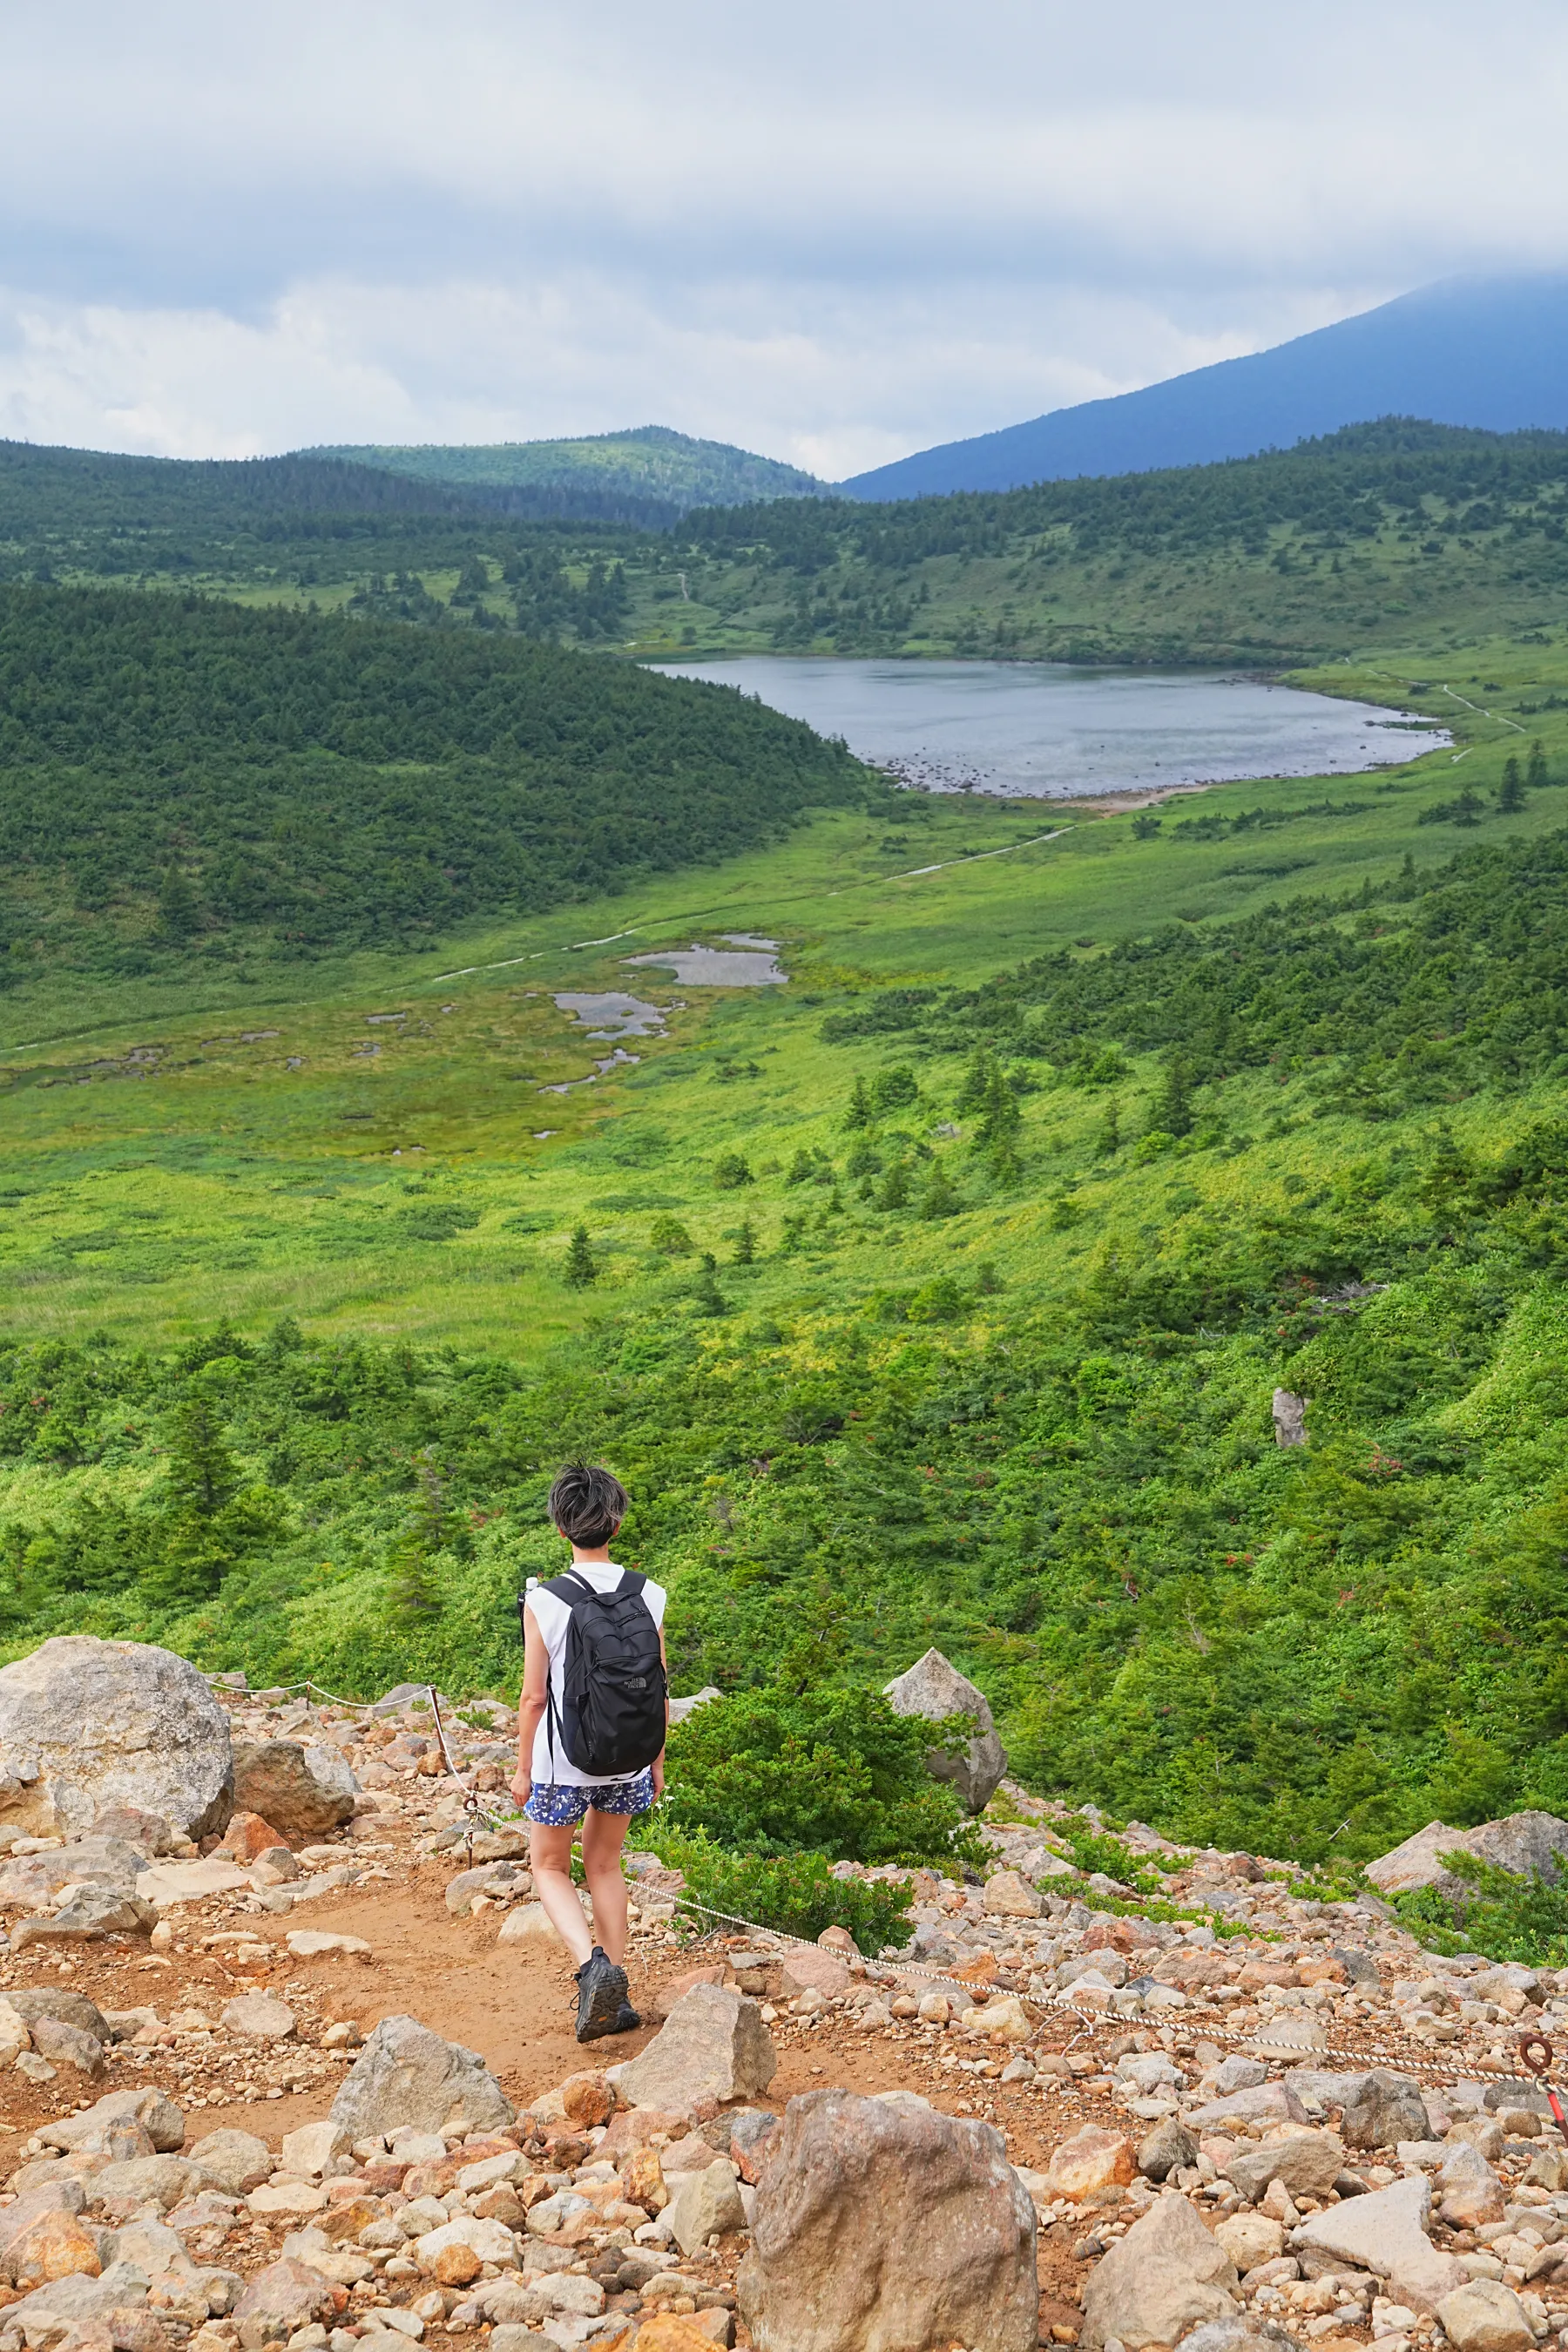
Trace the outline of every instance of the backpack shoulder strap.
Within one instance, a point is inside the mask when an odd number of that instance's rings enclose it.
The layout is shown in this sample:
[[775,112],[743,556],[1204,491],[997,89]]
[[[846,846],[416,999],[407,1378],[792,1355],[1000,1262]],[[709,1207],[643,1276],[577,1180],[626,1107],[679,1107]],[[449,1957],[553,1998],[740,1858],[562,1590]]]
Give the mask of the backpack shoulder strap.
[[624,1570],[621,1583],[616,1590],[616,1598],[637,1597],[642,1593],[647,1580],[644,1573]]
[[595,1589],[584,1579],[574,1571],[569,1570],[545,1584],[542,1589],[569,1608],[580,1600],[598,1598]]

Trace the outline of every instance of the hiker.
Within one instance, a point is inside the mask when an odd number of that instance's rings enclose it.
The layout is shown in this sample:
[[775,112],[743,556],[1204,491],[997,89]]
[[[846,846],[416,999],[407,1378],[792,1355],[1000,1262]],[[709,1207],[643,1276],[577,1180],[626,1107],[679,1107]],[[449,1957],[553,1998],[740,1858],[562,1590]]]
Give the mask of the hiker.
[[[547,1498],[551,1522],[572,1549],[572,1569],[549,1583],[531,1585],[521,1605],[526,1666],[519,1711],[518,1769],[511,1790],[531,1825],[531,1862],[538,1899],[576,1961],[578,2042],[637,2030],[642,2020],[630,2003],[624,1958],[627,1934],[626,1890],[619,1858],[632,1815],[648,1811],[663,1791],[668,1689],[663,1632],[665,1589],[612,1561],[609,1550],[629,1503],[624,1486],[602,1467],[574,1463],[560,1471]],[[581,1822],[583,1864],[593,1905],[594,1931],[590,1934],[571,1875],[574,1830]]]

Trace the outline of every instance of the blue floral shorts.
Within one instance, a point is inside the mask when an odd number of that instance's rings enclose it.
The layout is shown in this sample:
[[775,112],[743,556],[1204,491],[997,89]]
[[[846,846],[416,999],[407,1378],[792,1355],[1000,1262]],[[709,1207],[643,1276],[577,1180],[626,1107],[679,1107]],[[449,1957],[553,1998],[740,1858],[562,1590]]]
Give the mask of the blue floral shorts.
[[656,1801],[650,1768],[626,1780],[593,1786],[557,1784],[535,1785],[524,1811],[524,1818],[537,1826],[574,1825],[582,1821],[590,1808],[607,1814],[634,1815],[650,1811]]

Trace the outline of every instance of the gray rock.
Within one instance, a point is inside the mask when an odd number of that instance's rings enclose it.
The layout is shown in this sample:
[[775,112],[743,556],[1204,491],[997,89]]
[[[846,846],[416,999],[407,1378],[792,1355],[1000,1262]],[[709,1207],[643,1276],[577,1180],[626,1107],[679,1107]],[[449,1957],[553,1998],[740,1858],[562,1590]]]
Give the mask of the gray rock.
[[1140,2146],[1137,2152],[1138,2169],[1149,2179],[1163,2182],[1173,2171],[1195,2165],[1197,2158],[1197,2146],[1192,2137],[1174,2117],[1166,2117],[1155,2126]]
[[295,2034],[299,2022],[295,2012],[284,2002],[266,1992],[253,1991],[239,1995],[226,2005],[219,2020],[225,2029],[243,2039],[267,2042],[288,2040]]
[[692,2255],[705,2246],[710,2234],[726,2234],[743,2229],[746,2219],[731,2164],[721,2158],[710,2165],[686,2173],[673,2193],[665,2217],[683,2254]]
[[243,2344],[251,2352],[268,2341],[284,2341],[298,2329],[333,2311],[332,2284],[323,2276],[298,2259],[285,2258],[271,2263],[251,2279],[232,2312]]
[[478,2131],[504,2126],[513,2121],[515,2110],[478,2053],[443,2039],[409,2016],[396,2015],[381,2021],[341,2086],[330,2112],[354,2139],[387,2133],[401,2125],[437,2133],[459,2117]]
[[1455,2352],[1530,2352],[1536,2337],[1520,2298],[1500,2283],[1479,2278],[1456,2289],[1437,2305],[1437,2315]]
[[684,1721],[699,1707],[721,1697],[722,1694],[717,1686],[709,1685],[686,1697],[670,1699],[668,1703],[668,1720],[672,1726]]
[[1323,2198],[1344,2167],[1345,2148],[1340,2138],[1331,2132],[1309,2132],[1238,2149],[1223,2168],[1240,2193],[1251,2202],[1258,2201],[1272,2180],[1279,2179],[1293,2198],[1304,2195]]
[[1553,1884],[1559,1879],[1568,1857],[1568,1822],[1542,1811],[1524,1811],[1479,1826],[1467,1833],[1465,1843],[1469,1852],[1491,1864],[1522,1876],[1534,1872]]
[[234,1747],[234,1802],[236,1810],[254,1811],[289,1842],[310,1842],[352,1819],[359,1784],[340,1749],[277,1738],[260,1743],[238,1742]]
[[1208,2103],[1184,2118],[1190,2126],[1203,2131],[1227,2126],[1231,2123],[1269,2117],[1306,2124],[1310,2118],[1288,2083],[1266,2082]]
[[1348,2147],[1363,2149],[1393,2148],[1402,2140],[1424,2139],[1429,2137],[1427,2114],[1419,2086],[1413,2079],[1376,2068],[1366,2075],[1345,2103],[1342,2122],[1342,2135]]
[[988,2352],[1035,2352],[1037,2329],[1035,2213],[1028,2194],[1007,2160],[1001,2134],[986,2124],[946,2116],[919,2101],[863,2097],[829,2088],[792,2100],[773,2141],[755,2191],[752,2245],[738,2277],[740,2307],[758,2352],[892,2352],[892,2347],[964,2345]]
[[1268,2079],[1267,2068],[1258,2060],[1237,2053],[1226,2058],[1215,2071],[1212,2078],[1214,2093],[1222,2097],[1263,2084]]
[[1312,2217],[1291,2232],[1291,2247],[1304,2257],[1322,2254],[1367,2271],[1396,2286],[1397,2298],[1416,2310],[1430,2312],[1462,2275],[1455,2258],[1437,2252],[1427,2235],[1432,2193],[1426,2177],[1416,2176],[1343,2202]]
[[447,1885],[445,1895],[446,1908],[454,1916],[468,1916],[476,1895],[531,1893],[531,1874],[513,1861],[500,1861],[464,1870]]
[[84,1888],[82,1893],[52,1916],[24,1918],[12,1932],[11,1946],[17,1952],[36,1944],[96,1942],[118,1936],[146,1935],[157,1920],[153,1906],[134,1894],[120,1895],[107,1889]]
[[1383,1978],[1374,1959],[1364,1950],[1336,1944],[1331,1948],[1331,1956],[1344,1968],[1348,1983],[1352,1988],[1380,1990]]
[[30,2030],[35,2051],[54,2066],[68,2066],[90,2081],[102,2076],[105,2065],[103,2042],[83,2028],[56,2017],[40,2016],[31,2021]]
[[94,2002],[81,1993],[65,1990],[18,1990],[7,1992],[4,1999],[30,2027],[37,2018],[56,2019],[70,2024],[95,2037],[101,2045],[113,2039],[109,2022]]
[[655,2107],[672,2114],[687,2114],[703,2099],[747,2099],[765,2090],[776,2069],[776,2053],[756,2001],[729,1988],[702,1983],[677,2000],[658,2033],[637,2057],[606,2071],[622,2104]]
[[19,2330],[29,2348],[55,2344],[60,2338],[63,2323],[73,2328],[84,2327],[119,2309],[136,2310],[145,2305],[150,2282],[133,2264],[114,2263],[96,2279],[78,2273],[47,2283],[8,2308],[5,2315],[6,2334]]
[[960,1754],[933,1749],[926,1760],[932,1776],[952,1783],[971,1813],[981,1812],[1005,1774],[1008,1756],[996,1733],[990,1707],[983,1693],[932,1647],[904,1674],[887,1685],[884,1692],[897,1714],[939,1721],[956,1715],[971,1717],[973,1728],[970,1739]]
[[109,2164],[90,2177],[88,2186],[89,2202],[95,2206],[121,2199],[154,2202],[166,2210],[204,2187],[213,2186],[200,2167],[174,2155],[156,2155]]
[[266,2143],[256,2136],[236,2129],[222,2129],[206,2135],[189,2149],[190,2160],[202,2168],[226,2195],[240,2196],[269,2178],[277,2164]]
[[197,1670],[163,1647],[67,1634],[52,1638],[26,1658],[0,1669],[0,1819],[11,1829],[39,1835],[84,1833],[109,1805],[126,1803],[160,1813],[185,1836],[199,1838],[227,1821],[232,1788],[232,1755],[227,1717]]
[[77,2149],[126,2118],[141,2125],[148,2135],[155,2150],[168,2153],[184,2147],[184,2123],[183,2113],[159,2088],[148,2086],[109,2093],[88,2110],[37,2126],[37,2137],[49,2146],[66,2151]]
[[1249,2313],[1229,2319],[1216,2320],[1201,2326],[1184,2338],[1181,2352],[1300,2352],[1297,2341],[1279,2326]]
[[1541,1811],[1526,1811],[1462,1832],[1435,1821],[1384,1855],[1365,1865],[1366,1875],[1386,1895],[1430,1885],[1460,1906],[1474,1896],[1474,1889],[1443,1865],[1440,1856],[1450,1852],[1464,1852],[1520,1875],[1534,1871],[1554,1883],[1568,1854],[1568,1822]]
[[1083,2297],[1084,2325],[1079,2342],[1094,2352],[1117,2340],[1130,2352],[1143,2352],[1144,2347],[1177,2345],[1192,2328],[1237,2316],[1237,2274],[1227,2254],[1184,2197],[1170,2195],[1161,2198],[1104,2256],[1089,2278]]
[[1282,1388],[1275,1388],[1272,1400],[1272,1416],[1277,1445],[1282,1448],[1299,1448],[1307,1445],[1305,1417],[1309,1399]]

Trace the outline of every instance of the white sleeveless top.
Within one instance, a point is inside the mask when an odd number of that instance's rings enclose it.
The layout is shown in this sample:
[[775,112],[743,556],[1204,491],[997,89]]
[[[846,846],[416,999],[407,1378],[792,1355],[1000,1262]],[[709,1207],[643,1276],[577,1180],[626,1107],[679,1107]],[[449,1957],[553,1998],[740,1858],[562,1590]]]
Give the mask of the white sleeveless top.
[[[550,1685],[558,1725],[564,1709],[563,1667],[566,1641],[572,1613],[569,1605],[540,1586],[528,1595],[526,1605],[548,1650]],[[584,1787],[616,1785],[632,1775],[594,1776],[575,1767],[558,1738],[552,1749],[549,1711],[536,1731],[530,1775],[535,1788],[549,1785]],[[602,1594],[616,1591],[625,1571],[617,1563],[575,1563],[568,1572],[582,1578]],[[667,1598],[666,1589],[650,1580],[644,1583],[642,1596],[657,1625],[662,1627]]]

